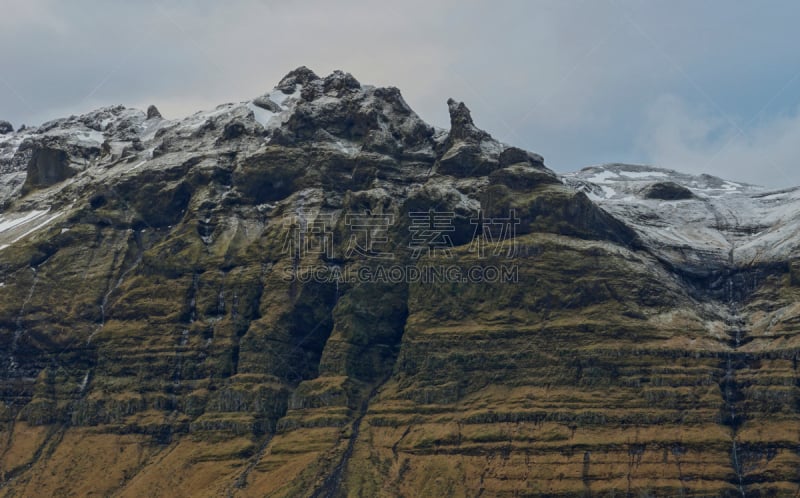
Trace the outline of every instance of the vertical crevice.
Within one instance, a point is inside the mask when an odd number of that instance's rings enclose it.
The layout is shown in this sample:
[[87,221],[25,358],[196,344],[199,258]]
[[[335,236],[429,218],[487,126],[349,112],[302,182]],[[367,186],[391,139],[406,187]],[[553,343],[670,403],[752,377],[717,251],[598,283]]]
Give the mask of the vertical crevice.
[[[372,387],[369,393],[362,398],[357,414],[351,426],[351,433],[346,447],[339,460],[325,478],[322,484],[310,495],[315,498],[331,498],[346,495],[346,491],[343,487],[348,466],[356,445],[359,439],[361,425],[369,410],[369,405],[392,376],[395,364],[399,355],[399,347],[402,341],[408,316],[408,288],[404,287],[399,295],[403,304],[402,309],[387,308],[376,314],[371,322],[372,327],[377,330],[383,322],[390,323],[397,329],[391,336],[391,344],[376,342],[361,350],[360,358],[366,355],[369,347],[390,351],[387,356],[382,357],[384,364],[390,367],[382,371],[375,372],[359,380]],[[370,292],[376,292],[376,288],[364,288]],[[389,292],[383,292],[384,299],[388,299]],[[355,294],[354,289],[350,289],[352,299]],[[397,457],[397,445],[392,449]],[[357,378],[352,372],[348,372],[349,376]],[[410,432],[410,425],[403,437]],[[383,337],[384,341],[390,337]]]
[[746,290],[737,285],[737,279],[733,276],[729,276],[726,282],[728,305],[727,333],[729,337],[728,343],[731,350],[725,354],[724,369],[724,375],[720,383],[723,400],[722,422],[730,427],[731,439],[730,457],[735,479],[733,483],[741,496],[746,497],[745,479],[741,451],[737,440],[739,433],[739,429],[745,420],[745,416],[740,407],[740,403],[743,397],[742,388],[736,377],[736,373],[747,366],[747,356],[737,350],[748,339],[745,328],[745,322],[740,313],[740,306],[739,302]]
[[39,277],[38,267],[32,266],[29,268],[33,273],[31,284],[15,321],[15,329],[9,351],[7,362],[7,377],[9,379],[17,373],[19,366],[16,357],[16,353],[19,347],[19,341],[26,331],[24,324],[25,312],[33,297],[34,296]]

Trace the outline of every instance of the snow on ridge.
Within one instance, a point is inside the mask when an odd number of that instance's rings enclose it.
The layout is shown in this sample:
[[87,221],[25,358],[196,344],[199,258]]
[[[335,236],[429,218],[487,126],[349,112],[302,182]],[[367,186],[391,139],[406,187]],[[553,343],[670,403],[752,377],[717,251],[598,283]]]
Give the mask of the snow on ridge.
[[270,123],[273,122],[273,118],[278,114],[276,113],[260,107],[256,105],[249,101],[246,105],[248,109],[249,109],[253,112],[255,120],[260,124],[266,129],[270,127]]
[[48,212],[49,210],[35,210],[28,212],[17,218],[7,219],[3,216],[0,216],[0,234],[16,227],[32,221]]
[[7,218],[6,216],[0,216],[0,251],[7,248],[46,226],[63,215],[66,211],[59,211],[48,215],[50,208],[42,210],[34,210],[24,213],[20,216]]
[[[758,186],[726,180],[708,175],[692,175],[664,169],[645,166],[612,164],[585,168],[580,171],[562,176],[563,182],[581,191],[607,211],[635,229],[653,251],[671,260],[701,267],[711,267],[729,264],[731,253],[735,265],[784,260],[800,253],[800,187],[771,191]],[[685,187],[696,196],[690,199],[668,200],[645,198],[643,192],[649,184],[669,181]]]
[[214,110],[199,111],[177,122],[177,129],[181,131],[188,131],[192,132],[202,128],[208,120],[217,117],[226,113],[237,107],[237,104],[229,103],[218,105]]
[[614,179],[618,179],[619,175],[616,172],[608,170],[603,170],[603,171],[593,174],[587,178],[587,182],[588,181],[595,183],[603,183],[608,180]]
[[657,171],[651,172],[621,171],[619,175],[630,178],[639,179],[647,179],[657,177],[665,177],[669,176],[666,173]]

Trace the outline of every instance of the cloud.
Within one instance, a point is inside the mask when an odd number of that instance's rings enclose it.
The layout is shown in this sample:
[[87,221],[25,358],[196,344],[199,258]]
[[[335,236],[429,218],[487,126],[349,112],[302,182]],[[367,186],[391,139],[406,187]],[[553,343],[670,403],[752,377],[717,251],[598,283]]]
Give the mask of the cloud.
[[707,106],[691,104],[684,99],[671,95],[663,95],[650,106],[642,131],[638,139],[638,146],[650,164],[692,173],[706,173],[725,178],[772,187],[786,187],[800,185],[800,107],[791,112],[749,124],[740,120],[722,116],[714,109]]
[[0,30],[4,37],[17,37],[24,36],[25,31],[30,28],[44,29],[53,32],[64,33],[67,29],[67,24],[55,14],[53,8],[54,4],[53,0],[27,0],[4,5],[0,9]]
[[[336,68],[349,71],[363,83],[398,86],[411,106],[433,125],[448,126],[447,97],[467,102],[477,124],[501,140],[542,153],[550,166],[561,172],[603,162],[667,161],[685,169],[697,166],[727,130],[713,116],[754,114],[800,67],[800,55],[787,40],[793,34],[798,5],[777,0],[767,10],[756,4],[732,4],[716,0],[705,2],[644,3],[633,0],[552,0],[492,2],[476,0],[410,0],[406,2],[238,0],[152,0],[140,2],[109,2],[105,0],[3,0],[0,18],[0,118],[27,125],[116,103],[140,108],[155,103],[166,117],[176,118],[226,102],[243,100],[266,92],[289,70],[305,64],[323,76]],[[757,130],[768,121],[770,133],[784,133],[786,110],[796,108],[800,80],[788,87],[744,137],[737,137],[722,157],[746,142],[753,152],[758,145],[778,146]],[[669,114],[664,94],[686,103],[683,114]],[[696,110],[694,102],[718,103],[708,114]]]

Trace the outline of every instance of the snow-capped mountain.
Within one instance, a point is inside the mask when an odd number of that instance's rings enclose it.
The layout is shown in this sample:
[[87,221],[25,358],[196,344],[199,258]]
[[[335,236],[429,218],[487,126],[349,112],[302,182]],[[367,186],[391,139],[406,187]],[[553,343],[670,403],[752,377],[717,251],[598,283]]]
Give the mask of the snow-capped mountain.
[[696,176],[648,166],[610,164],[586,168],[578,172],[562,176],[565,183],[585,193],[604,209],[636,230],[649,249],[662,258],[693,273],[704,274],[722,268],[741,268],[781,262],[800,257],[800,187],[772,191],[758,186],[734,182],[707,175]]
[[406,103],[397,88],[373,88],[338,70],[324,78],[298,67],[262,96],[174,120],[164,119],[158,111],[109,107],[14,132],[0,121],[0,491],[7,496],[784,496],[797,491],[800,336],[800,266],[798,261],[800,190],[769,191],[751,185],[643,166],[607,165],[558,176],[534,153],[500,142],[474,125],[467,105],[449,99],[450,129],[428,126]]

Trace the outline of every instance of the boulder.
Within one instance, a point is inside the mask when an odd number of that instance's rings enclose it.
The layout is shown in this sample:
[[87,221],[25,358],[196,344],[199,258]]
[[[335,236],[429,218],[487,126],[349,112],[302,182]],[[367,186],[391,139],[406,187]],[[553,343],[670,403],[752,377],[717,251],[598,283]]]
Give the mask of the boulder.
[[276,113],[282,111],[279,105],[270,99],[268,95],[263,95],[253,100],[254,105],[263,109]]
[[147,119],[163,119],[163,117],[160,112],[155,105],[150,105],[147,110]]
[[235,120],[225,125],[223,132],[223,140],[229,140],[237,138],[243,135],[246,131],[246,127],[241,121]]
[[678,200],[691,199],[695,197],[693,193],[689,189],[674,182],[657,182],[645,187],[642,193],[644,198],[648,199],[667,200]]
[[516,147],[508,147],[500,154],[499,159],[500,167],[504,167],[519,163],[527,163],[534,166],[544,167],[544,164],[542,156]]
[[297,84],[305,86],[312,81],[321,79],[311,70],[305,66],[302,66],[290,72],[285,76],[283,77],[276,87],[284,93],[289,94],[294,93]]

